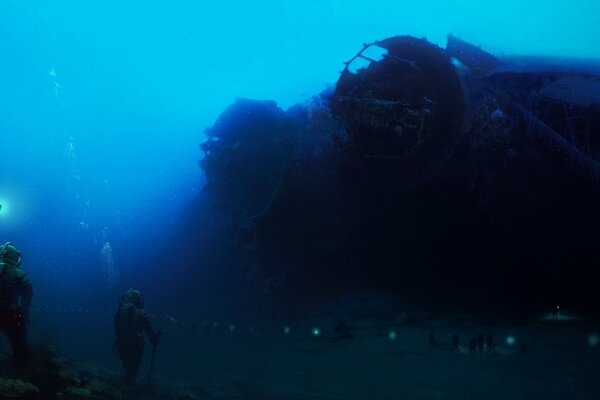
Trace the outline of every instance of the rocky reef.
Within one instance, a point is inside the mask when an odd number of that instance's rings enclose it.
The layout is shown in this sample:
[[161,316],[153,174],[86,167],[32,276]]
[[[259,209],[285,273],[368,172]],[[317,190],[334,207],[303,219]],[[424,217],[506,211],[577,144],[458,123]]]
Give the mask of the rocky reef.
[[[588,308],[600,273],[594,265],[597,231],[600,222],[599,193],[600,100],[599,75],[570,64],[555,68],[551,63],[535,69],[497,57],[451,36],[446,49],[412,37],[400,36],[365,45],[347,64],[334,89],[284,111],[273,102],[239,99],[222,114],[207,133],[201,165],[207,177],[206,189],[230,235],[244,250],[239,257],[253,260],[256,275],[279,302],[293,303],[301,294],[305,302],[358,289],[381,289],[395,291],[413,299],[446,307],[491,308],[526,312],[558,302]],[[375,46],[384,53],[378,60],[365,54]],[[367,65],[353,71],[353,62],[364,61]]]
[[0,364],[2,368],[0,372],[0,399],[29,400],[131,400],[135,399],[150,400],[189,400],[243,398],[245,394],[231,386],[215,385],[206,387],[198,384],[187,384],[180,382],[169,382],[164,384],[140,385],[133,387],[127,387],[120,384],[120,377],[114,373],[98,365],[73,363],[59,356],[55,349],[49,346],[36,346],[32,352],[32,358],[24,375],[18,379],[9,378],[11,361],[7,355],[2,355]]
[[[32,351],[32,357],[24,374],[17,379],[0,378],[0,397],[8,399],[101,399],[117,398],[110,387],[113,382],[102,382],[108,375],[102,373],[99,367],[95,373],[77,370],[74,365],[59,357],[55,350],[49,346],[36,346]],[[5,369],[11,365],[10,359],[4,355],[2,364]],[[3,370],[1,376],[10,376],[10,370]]]

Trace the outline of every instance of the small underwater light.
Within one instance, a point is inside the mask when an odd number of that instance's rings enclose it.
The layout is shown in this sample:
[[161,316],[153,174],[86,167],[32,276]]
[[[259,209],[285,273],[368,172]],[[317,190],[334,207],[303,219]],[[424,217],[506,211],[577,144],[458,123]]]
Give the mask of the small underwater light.
[[593,334],[588,337],[588,345],[591,347],[597,347],[600,343],[600,336],[596,334]]
[[320,329],[315,327],[315,328],[312,329],[312,335],[315,337],[317,337],[321,335],[321,333]]
[[229,326],[229,330],[230,332],[234,332],[235,330],[235,326],[234,324],[230,324]]
[[290,327],[286,326],[285,326],[283,330],[283,333],[286,335],[288,335],[291,331]]
[[8,204],[4,199],[0,198],[0,218],[6,217],[8,215],[10,208]]
[[508,336],[506,339],[506,344],[509,346],[514,346],[516,344],[516,340],[514,336]]
[[388,338],[391,340],[396,340],[397,336],[395,331],[390,331],[388,334]]

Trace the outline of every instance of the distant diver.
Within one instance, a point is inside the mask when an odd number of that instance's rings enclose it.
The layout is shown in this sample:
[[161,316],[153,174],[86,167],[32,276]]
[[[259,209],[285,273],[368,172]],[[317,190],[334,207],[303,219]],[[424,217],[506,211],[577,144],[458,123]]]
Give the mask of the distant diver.
[[459,338],[458,334],[455,333],[453,336],[452,341],[452,345],[454,350],[456,351],[460,351],[460,345]]
[[59,95],[59,92],[62,88],[62,86],[58,83],[57,78],[57,74],[54,68],[52,68],[48,73],[48,74],[52,79],[54,86],[54,90],[55,94],[58,98]]
[[121,360],[124,370],[123,384],[129,386],[135,385],[141,362],[144,346],[144,332],[147,335],[153,347],[156,347],[160,337],[160,331],[154,331],[150,320],[144,308],[143,301],[143,297],[141,292],[132,288],[127,291],[122,297],[117,313],[114,318],[116,338],[115,342],[113,346],[113,351],[117,351]]
[[496,346],[492,336],[488,333],[485,340],[485,345],[486,351],[488,354],[495,355],[496,353]]
[[552,317],[554,319],[558,319],[558,315],[560,307],[557,305],[553,308]]
[[21,253],[9,242],[0,247],[0,330],[8,337],[13,351],[14,361],[14,371],[16,376],[22,375],[29,359],[30,353],[27,341],[27,328],[29,324],[29,314],[33,293],[32,286],[27,276],[21,268]]

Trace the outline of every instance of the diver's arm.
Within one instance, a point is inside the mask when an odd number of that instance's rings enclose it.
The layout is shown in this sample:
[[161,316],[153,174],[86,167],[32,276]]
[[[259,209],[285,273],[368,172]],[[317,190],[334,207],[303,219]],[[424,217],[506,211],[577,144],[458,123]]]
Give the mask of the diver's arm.
[[22,309],[26,311],[30,310],[33,295],[33,291],[31,283],[25,273],[22,273],[18,275],[19,281],[19,286],[20,304]]
[[160,335],[158,331],[154,331],[152,324],[149,318],[145,312],[144,313],[142,317],[143,323],[143,329],[153,346],[155,346],[158,341]]
[[21,321],[23,321],[25,325],[29,325],[29,313],[32,299],[33,295],[33,291],[31,283],[27,277],[26,274],[21,271],[17,275],[17,284],[19,299],[19,305],[18,312],[20,315]]

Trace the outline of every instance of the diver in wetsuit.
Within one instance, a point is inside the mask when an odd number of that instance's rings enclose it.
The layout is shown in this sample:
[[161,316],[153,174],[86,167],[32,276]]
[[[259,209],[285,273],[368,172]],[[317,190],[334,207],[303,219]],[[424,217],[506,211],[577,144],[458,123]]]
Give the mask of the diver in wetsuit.
[[0,330],[8,337],[13,351],[15,375],[20,377],[23,373],[30,355],[27,339],[27,328],[29,321],[29,312],[33,293],[31,283],[21,268],[21,253],[9,242],[0,247]]
[[153,330],[149,317],[143,308],[143,297],[140,291],[133,289],[129,289],[122,297],[117,313],[114,318],[116,339],[113,348],[113,352],[116,348],[124,369],[123,385],[134,386],[138,374],[144,348],[144,332],[147,335],[152,345],[156,346],[160,337],[160,332]]

